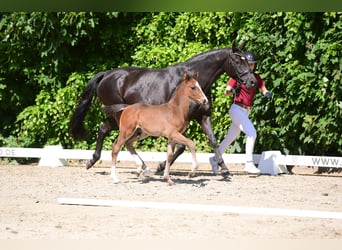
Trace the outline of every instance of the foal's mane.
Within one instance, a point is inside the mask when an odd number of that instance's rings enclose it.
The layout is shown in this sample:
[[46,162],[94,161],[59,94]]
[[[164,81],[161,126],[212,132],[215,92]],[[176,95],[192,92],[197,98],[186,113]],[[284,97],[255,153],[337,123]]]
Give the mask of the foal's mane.
[[176,92],[182,84],[184,84],[185,81],[192,81],[190,80],[194,79],[194,77],[189,75],[189,79],[187,80],[184,79],[176,86],[177,87],[172,90],[170,99],[174,96]]

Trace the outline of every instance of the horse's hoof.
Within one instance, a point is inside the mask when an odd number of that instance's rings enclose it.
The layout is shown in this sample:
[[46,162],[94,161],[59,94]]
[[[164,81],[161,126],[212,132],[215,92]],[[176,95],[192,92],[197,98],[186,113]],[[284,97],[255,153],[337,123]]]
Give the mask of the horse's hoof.
[[165,167],[165,162],[161,162],[163,163],[160,163],[155,172],[155,174],[160,174],[164,171]]
[[148,168],[144,169],[146,170],[143,170],[143,176],[146,177],[152,177],[153,175],[152,171]]
[[86,168],[87,170],[91,168],[93,165],[89,160],[86,164]]
[[221,171],[221,175],[225,178],[227,178],[230,174],[230,173],[228,169],[222,169]]
[[113,178],[113,183],[116,184],[120,183],[120,179],[116,178],[117,179]]
[[189,172],[188,177],[191,178],[195,177],[195,172]]
[[168,185],[170,186],[174,185],[174,183],[171,179],[170,177],[164,177],[164,181],[167,182]]
[[142,175],[143,170],[140,168],[138,168],[136,172],[137,179],[138,177],[139,179]]

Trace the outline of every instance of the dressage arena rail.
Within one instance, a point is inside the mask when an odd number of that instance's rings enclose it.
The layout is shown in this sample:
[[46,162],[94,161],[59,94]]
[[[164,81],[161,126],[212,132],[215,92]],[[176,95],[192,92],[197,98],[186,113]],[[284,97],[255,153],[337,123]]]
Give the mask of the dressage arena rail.
[[[0,158],[40,158],[39,165],[53,167],[64,166],[68,165],[66,160],[84,160],[91,159],[94,152],[93,150],[64,149],[60,146],[46,146],[43,148],[18,148],[0,147]],[[317,167],[342,168],[342,157],[316,156],[288,155],[283,155],[278,151],[266,151],[261,154],[254,154],[253,159],[255,164],[263,165],[264,162],[283,166],[290,165],[288,166]],[[158,162],[165,161],[166,157],[166,152],[138,152],[144,161],[149,162]],[[223,158],[226,163],[235,164],[240,164],[244,163],[244,154],[223,154]],[[184,152],[175,162],[182,163],[192,163],[191,153]],[[118,156],[118,161],[135,161],[128,151],[121,151]],[[209,163],[209,157],[213,155],[213,153],[197,153],[198,163]],[[100,159],[106,161],[111,161],[111,151],[107,150],[103,150]]]

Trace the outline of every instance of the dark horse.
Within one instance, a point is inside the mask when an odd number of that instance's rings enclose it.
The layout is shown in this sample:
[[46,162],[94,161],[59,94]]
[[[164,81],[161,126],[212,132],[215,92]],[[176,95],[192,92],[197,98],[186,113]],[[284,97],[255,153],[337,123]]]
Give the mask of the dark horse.
[[[157,69],[134,67],[128,67],[118,68],[96,74],[89,82],[82,94],[82,98],[71,119],[71,133],[75,139],[84,139],[86,132],[84,125],[84,118],[91,105],[95,91],[100,101],[105,105],[111,105],[132,104],[140,102],[154,105],[165,103],[170,99],[173,92],[176,87],[183,79],[183,72],[187,71],[191,76],[196,72],[201,72],[198,80],[209,101],[207,105],[192,105],[189,114],[189,119],[194,119],[200,123],[202,129],[206,135],[214,150],[217,161],[221,168],[221,175],[226,176],[230,173],[225,164],[219,151],[217,141],[213,133],[210,115],[211,86],[224,72],[249,88],[254,87],[256,80],[242,51],[244,47],[244,43],[240,46],[236,46],[234,41],[232,48],[215,49],[199,54],[188,60],[162,69]],[[104,139],[111,130],[118,129],[118,123],[120,116],[118,112],[114,120],[111,116],[99,127],[95,153],[90,161],[86,165],[87,169],[91,168],[100,157]],[[185,146],[180,144],[173,158],[171,164],[175,161],[178,156],[183,153]],[[165,161],[159,165],[157,172],[165,168]]]
[[196,171],[198,167],[195,151],[195,145],[191,139],[187,138],[183,135],[188,125],[188,114],[191,101],[201,105],[207,104],[208,100],[197,81],[198,74],[195,74],[192,78],[184,71],[184,81],[178,85],[171,98],[167,103],[157,105],[153,105],[142,103],[137,103],[130,105],[123,109],[117,110],[117,105],[105,106],[104,111],[108,116],[115,115],[118,111],[122,112],[120,117],[119,126],[119,134],[112,146],[112,162],[111,175],[115,183],[119,182],[116,172],[117,157],[124,143],[132,156],[140,160],[142,167],[137,170],[140,175],[141,171],[145,176],[149,176],[149,170],[135,150],[133,143],[136,141],[141,140],[149,136],[162,136],[167,137],[168,141],[167,159],[164,174],[164,180],[170,185],[174,184],[169,175],[169,170],[176,143],[186,145],[192,154],[193,163],[191,172],[189,172],[189,177],[194,177]]

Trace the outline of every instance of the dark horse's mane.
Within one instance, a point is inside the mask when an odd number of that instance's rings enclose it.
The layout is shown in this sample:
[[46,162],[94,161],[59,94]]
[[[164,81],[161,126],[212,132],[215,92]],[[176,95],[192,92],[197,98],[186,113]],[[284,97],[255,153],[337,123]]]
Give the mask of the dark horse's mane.
[[165,71],[171,68],[176,68],[180,66],[186,65],[199,61],[203,61],[201,60],[206,59],[210,56],[213,55],[217,56],[217,53],[220,52],[225,54],[228,53],[231,48],[229,47],[225,47],[227,48],[218,48],[212,49],[208,51],[202,52],[191,57],[184,61],[178,62],[176,62],[163,68],[152,68],[137,66],[130,66],[118,67],[118,69],[134,69],[150,71],[154,71],[156,72],[161,71]]
[[188,64],[194,62],[203,60],[204,58],[208,58],[208,56],[215,55],[216,57],[218,52],[225,53],[230,52],[228,51],[232,48],[226,47],[228,48],[216,48],[208,51],[202,52],[182,62],[176,63],[172,65],[168,66],[169,67],[173,67],[185,64]]

